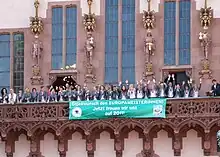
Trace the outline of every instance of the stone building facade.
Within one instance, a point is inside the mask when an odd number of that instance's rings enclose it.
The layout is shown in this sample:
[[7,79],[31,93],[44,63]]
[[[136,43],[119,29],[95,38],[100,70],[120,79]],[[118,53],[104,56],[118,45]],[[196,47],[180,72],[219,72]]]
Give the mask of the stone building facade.
[[[26,87],[35,87],[39,88],[42,85],[47,85],[51,84],[60,76],[72,75],[74,80],[79,84],[83,84],[86,81],[91,84],[115,83],[127,79],[131,82],[135,82],[143,79],[143,74],[146,70],[146,60],[144,48],[147,32],[143,24],[143,10],[148,10],[147,0],[130,1],[116,0],[111,2],[98,0],[93,2],[91,6],[91,10],[95,15],[96,26],[93,35],[96,45],[93,54],[92,59],[94,79],[86,79],[86,75],[88,71],[86,67],[87,62],[86,58],[85,45],[87,33],[83,25],[84,14],[88,14],[89,9],[87,2],[74,0],[72,1],[41,1],[38,10],[38,16],[42,18],[43,30],[39,35],[39,39],[42,44],[43,51],[39,60],[41,80],[36,79],[37,82],[33,83],[33,72],[37,73],[39,69],[33,70],[33,60],[31,52],[34,40],[34,35],[30,28],[30,16],[35,16],[35,9],[33,3],[28,2],[24,4],[7,2],[7,7],[26,9],[25,13],[19,12],[19,16],[14,12],[7,12],[6,7],[1,9],[1,18],[3,22],[0,31],[2,35],[2,51],[11,53],[1,57],[8,60],[1,63],[8,66],[2,70],[1,78],[8,83],[0,86],[19,88]],[[210,71],[207,76],[200,73],[203,68],[201,64],[204,57],[203,49],[198,36],[203,29],[200,19],[200,10],[206,2],[193,0],[189,1],[158,1],[151,2],[150,10],[154,10],[155,26],[151,31],[156,47],[154,54],[151,58],[152,62],[154,77],[159,81],[163,81],[169,72],[179,74],[184,73],[191,78],[198,82],[200,77],[204,78],[203,81],[203,93],[209,89],[212,78],[219,79],[218,73],[219,53],[218,29],[219,9],[215,7],[218,1],[208,2],[208,6],[212,7],[213,16],[208,31],[211,37],[211,42],[208,49],[209,53]],[[73,66],[67,70],[64,68],[72,65]],[[7,19],[3,14],[8,14]],[[21,51],[17,56],[16,51]],[[18,47],[20,41],[20,48]]]
[[[6,1],[0,7],[0,63],[0,87],[14,88],[16,90],[28,87],[34,87],[39,88],[43,85],[55,84],[61,78],[69,76],[78,84],[86,82],[90,85],[108,83],[116,83],[127,79],[134,83],[139,80],[155,78],[159,81],[163,81],[169,73],[175,73],[177,77],[185,77],[194,79],[198,83],[202,77],[201,96],[209,89],[213,78],[219,80],[220,42],[219,37],[220,13],[218,0],[207,0],[207,7],[204,0],[152,0],[149,9],[147,0],[92,0],[91,9],[85,0],[41,0],[37,1],[31,0],[14,1]],[[138,156],[151,157],[155,156],[165,157],[180,156],[184,157],[195,156],[218,156],[219,142],[216,135],[219,129],[219,98],[200,98],[198,99],[190,99],[168,100],[167,107],[167,119],[142,119],[138,120],[128,119],[119,119],[88,121],[68,121],[68,107],[67,103],[5,105],[0,106],[0,157],[68,157],[77,156],[100,157],[104,156],[129,157]],[[150,58],[152,62],[152,70],[146,63],[145,41],[152,41],[146,37],[149,30],[154,40],[154,55]],[[85,45],[88,33],[92,33],[95,42],[92,57],[88,59]],[[88,27],[88,21],[85,29],[85,14],[89,15],[90,11],[95,14],[95,29]],[[206,19],[201,20],[201,8],[208,8],[212,8],[211,12]],[[144,11],[154,13],[149,22],[143,22]],[[199,38],[201,34],[209,33],[210,42]],[[208,52],[208,64],[204,65],[205,53],[206,47]]]

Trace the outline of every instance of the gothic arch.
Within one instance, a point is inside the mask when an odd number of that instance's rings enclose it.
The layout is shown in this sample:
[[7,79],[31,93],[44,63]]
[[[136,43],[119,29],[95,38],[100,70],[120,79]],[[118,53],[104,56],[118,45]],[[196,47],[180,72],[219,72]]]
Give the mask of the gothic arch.
[[40,138],[44,136],[46,133],[50,133],[54,134],[55,138],[57,136],[56,133],[57,128],[56,128],[52,125],[47,123],[41,124],[43,123],[39,124],[33,127],[31,131],[32,135],[34,135],[36,137],[40,137]]
[[173,126],[170,122],[166,121],[153,121],[153,122],[149,124],[147,128],[146,127],[144,131],[147,132],[152,132],[152,130],[156,129],[155,126],[157,126],[159,128],[161,129],[157,131],[159,132],[161,130],[163,129],[169,133],[168,129],[169,130],[172,130],[172,135],[174,131],[173,132],[173,128],[175,128],[175,126]]
[[212,121],[207,128],[209,130],[211,131],[209,132],[213,132],[214,130],[218,131],[216,130],[220,130],[220,128],[219,123],[220,119],[219,119]]
[[77,132],[81,134],[83,139],[85,138],[85,133],[86,131],[84,127],[78,124],[73,124],[72,122],[68,123],[61,127],[61,129],[58,129],[60,130],[56,132],[60,132],[55,134],[62,136],[60,137],[64,137],[67,141],[68,140],[72,139],[72,135],[76,132]]
[[186,137],[186,133],[191,129],[195,130],[196,132],[197,130],[197,134],[198,132],[200,136],[204,134],[206,126],[205,128],[205,126],[201,121],[195,120],[187,120],[181,123],[181,124],[176,127],[179,128],[179,133],[184,134]]
[[132,124],[132,127],[128,125],[123,125],[125,126],[120,129],[120,134],[122,138],[128,138],[129,133],[132,131],[136,131],[139,135],[140,138],[143,138],[144,137],[144,133],[143,130],[144,132],[143,128],[140,127],[140,125],[136,125]]
[[21,130],[25,131],[26,136],[29,131],[29,129],[27,128],[28,127],[22,124],[13,124],[12,126],[11,124],[8,128],[4,129],[7,131],[5,131],[7,134],[12,131],[15,132],[19,132]]
[[100,134],[105,131],[109,133],[110,134],[110,138],[113,139],[115,138],[114,129],[110,128],[112,127],[107,127],[103,128],[95,127],[95,129],[94,127],[92,131],[91,129],[91,133],[92,137],[94,137],[96,139],[100,139]]
[[162,130],[166,131],[168,135],[168,137],[172,137],[173,139],[174,135],[174,129],[169,125],[165,124],[159,125],[156,124],[152,127],[151,128],[149,131],[149,135],[153,138],[156,138],[159,131],[160,132]]
[[114,132],[115,128],[114,125],[112,123],[105,121],[103,121],[99,122],[101,121],[97,121],[93,123],[89,126],[89,130],[91,131],[95,129],[95,128],[104,129],[105,129],[106,125],[110,130],[113,130]]
[[[116,132],[123,132],[126,127],[130,130],[129,132],[132,130],[134,130],[142,134],[144,130],[145,126],[140,122],[136,121],[131,121],[133,120],[129,121],[125,121],[121,124],[120,124],[118,128],[116,128]],[[141,129],[141,133],[140,131]],[[136,129],[138,130],[135,130]]]
[[71,121],[67,123],[66,123],[62,126],[56,131],[58,135],[59,134],[64,135],[67,130],[70,131],[72,130],[72,132],[76,132],[74,131],[80,132],[83,136],[86,131],[86,129],[84,125],[83,124],[83,123],[78,124],[80,123],[74,123]]

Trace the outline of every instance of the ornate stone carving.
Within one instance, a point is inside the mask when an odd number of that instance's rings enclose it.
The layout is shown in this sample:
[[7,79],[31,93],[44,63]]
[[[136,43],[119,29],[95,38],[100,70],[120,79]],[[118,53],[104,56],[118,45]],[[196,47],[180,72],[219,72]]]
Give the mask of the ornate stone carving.
[[34,4],[35,10],[35,17],[30,17],[30,23],[31,21],[30,26],[30,28],[32,32],[33,32],[35,36],[38,36],[43,30],[43,23],[42,18],[38,16],[38,12],[39,6],[40,5],[39,0],[35,0]]
[[201,60],[202,65],[202,69],[199,74],[200,74],[202,78],[207,73],[209,78],[213,77],[211,75],[212,73],[210,69],[209,56],[209,49],[211,41],[211,34],[208,33],[208,28],[210,27],[213,16],[212,14],[213,12],[211,8],[212,7],[207,7],[207,0],[205,0],[205,4],[204,8],[201,8],[200,11],[200,17],[201,25],[204,30],[199,33],[199,38],[201,45],[202,51],[204,55],[204,57],[202,61]]
[[148,4],[148,9],[147,11],[143,11],[143,23],[144,27],[147,31],[146,37],[144,43],[145,61],[145,71],[143,75],[143,79],[146,80],[151,80],[154,74],[153,69],[153,64],[151,58],[154,54],[156,48],[155,43],[155,41],[152,34],[152,29],[155,28],[155,14],[153,10],[151,10],[151,0],[147,0]]
[[95,29],[96,25],[95,14],[94,13],[92,14],[84,14],[84,18],[83,23],[85,27],[85,30],[88,32],[93,32]]
[[34,34],[34,38],[35,38],[33,42],[32,43],[31,53],[33,61],[32,72],[33,75],[31,79],[32,85],[42,85],[43,83],[43,79],[40,73],[40,59],[42,54],[43,48],[42,42],[39,40],[39,36],[40,34],[43,30],[43,23],[42,19],[38,16],[38,12],[39,4],[40,4],[38,0],[35,0],[34,4],[35,8],[35,17],[30,17],[31,25],[30,23],[30,28],[33,34]]
[[90,63],[88,64],[92,65],[93,52],[95,48],[95,42],[91,32],[87,32],[87,39],[85,45],[85,49],[86,53],[87,63]]
[[144,48],[146,56],[146,62],[151,63],[149,62],[153,62],[151,60],[151,56],[153,56],[156,48],[155,45],[155,41],[153,37],[152,38],[152,34],[150,30],[148,30],[147,33],[147,35],[145,39],[145,46]]
[[201,44],[203,55],[204,53],[204,59],[207,59],[208,61],[209,50],[208,49],[210,45],[211,41],[211,37],[209,33],[206,31],[201,32],[199,34],[199,39]]
[[87,0],[88,5],[89,9],[89,13],[88,14],[84,14],[84,18],[83,23],[85,27],[86,32],[93,32],[95,30],[96,24],[95,14],[93,13],[92,13],[91,9],[93,1],[94,0]]
[[96,79],[96,77],[94,73],[93,60],[94,51],[95,47],[95,41],[93,36],[92,33],[95,29],[95,14],[92,14],[91,11],[91,7],[93,0],[87,0],[88,5],[89,9],[89,13],[84,15],[84,23],[85,29],[87,33],[87,38],[85,44],[86,62],[85,66],[86,68],[85,83],[89,83],[90,82],[95,83]]
[[42,85],[43,83],[43,79],[40,73],[40,69],[39,65],[33,65],[32,68],[32,76],[31,81],[32,85]]
[[204,150],[204,154],[209,154],[211,145],[210,144],[210,136],[209,132],[212,132],[214,127],[218,125],[220,120],[219,116],[220,112],[219,108],[220,98],[201,98],[197,99],[186,99],[176,100],[178,99],[167,100],[166,113],[166,119],[115,119],[101,120],[79,121],[74,121],[70,122],[68,119],[69,110],[68,106],[68,102],[64,103],[58,103],[32,104],[30,105],[26,104],[12,105],[14,106],[8,105],[0,106],[0,134],[5,138],[3,138],[6,142],[6,151],[9,156],[13,151],[13,143],[15,142],[8,141],[12,130],[15,132],[21,130],[27,132],[31,142],[30,154],[29,157],[39,156],[39,146],[37,142],[34,138],[34,135],[42,134],[43,133],[50,129],[56,135],[61,135],[58,140],[60,142],[58,150],[62,153],[59,154],[64,157],[66,149],[64,143],[66,139],[70,136],[66,137],[65,130],[71,127],[73,131],[82,130],[86,136],[86,148],[89,156],[94,157],[95,143],[94,137],[97,132],[93,134],[93,130],[98,130],[108,128],[114,132],[115,132],[115,145],[116,155],[120,157],[122,156],[123,144],[123,140],[121,137],[125,128],[139,128],[139,133],[144,134],[143,155],[152,157],[153,153],[154,155],[152,142],[153,138],[151,134],[155,132],[154,127],[158,126],[157,130],[170,128],[169,135],[173,134],[173,147],[175,155],[179,155],[182,147],[181,142],[182,134],[185,134],[185,128],[192,128],[199,132],[202,137],[202,145]]
[[144,28],[148,30],[151,29],[155,28],[155,20],[156,20],[155,16],[155,12],[152,10],[151,9],[151,5],[150,7],[151,0],[147,0],[148,4],[148,9],[146,12],[144,9],[143,14],[143,24]]
[[201,25],[204,29],[208,29],[211,24],[211,22],[213,18],[213,11],[211,7],[207,7],[207,0],[205,0],[205,4],[203,9],[202,7],[200,10],[200,21]]
[[32,41],[32,48],[31,52],[32,58],[34,62],[34,65],[39,65],[40,63],[40,59],[43,51],[43,47],[42,43],[39,39],[38,36],[35,36],[35,39],[33,43]]

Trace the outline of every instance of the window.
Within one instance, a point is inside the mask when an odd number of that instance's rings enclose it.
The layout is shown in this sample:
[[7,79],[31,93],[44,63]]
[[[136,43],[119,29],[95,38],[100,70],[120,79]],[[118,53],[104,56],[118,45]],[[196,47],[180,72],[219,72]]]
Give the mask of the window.
[[13,61],[14,59],[13,70],[13,84],[15,92],[18,92],[20,88],[21,89],[23,90],[24,88],[24,35],[23,33],[13,34],[13,46],[14,52],[13,50],[14,56]]
[[[106,0],[105,3],[105,40],[105,83],[117,83],[119,79],[123,81],[128,80],[130,82],[135,82],[135,0]],[[120,46],[122,49],[120,53],[119,49],[119,39],[120,37],[122,42]],[[120,58],[122,65],[118,68]],[[119,19],[119,9],[122,13]],[[119,26],[122,31],[119,35]],[[122,78],[119,78],[119,73],[121,73]],[[120,2],[123,5],[119,5]],[[121,19],[121,21],[118,20]],[[121,56],[121,58],[118,57]]]
[[164,7],[164,64],[167,65],[175,65],[176,61],[176,26],[176,2],[165,2]]
[[4,88],[9,89],[10,87],[10,34],[1,34],[0,37],[0,81],[1,79],[0,84],[0,89]]
[[66,7],[60,7],[52,8],[52,69],[55,69],[54,70],[63,68],[63,66],[67,65],[71,65],[76,63],[77,40],[77,7],[73,6],[70,6]]
[[[191,63],[191,58],[190,47],[191,41],[190,37],[191,23],[191,1],[189,0],[181,0],[176,2],[174,1],[170,1],[164,2],[164,65],[170,66],[171,65],[190,65]],[[180,31],[176,34],[176,30]],[[180,27],[177,29],[177,25],[178,26]]]
[[118,82],[118,0],[106,0],[105,3],[105,27],[105,83],[114,83]]
[[189,65],[190,63],[191,58],[190,53],[190,47],[191,41],[190,36],[190,32],[191,8],[191,2],[189,1],[180,1],[179,6],[180,10],[179,8],[179,64],[182,65]]
[[52,11],[52,69],[58,69],[62,68],[62,61],[63,41],[63,9],[61,8],[53,8]]
[[122,0],[122,81],[124,82],[127,80],[129,80],[129,82],[135,83],[135,0]]
[[76,59],[77,43],[77,8],[75,7],[69,7],[67,8],[66,9],[66,65],[72,65],[76,63]]

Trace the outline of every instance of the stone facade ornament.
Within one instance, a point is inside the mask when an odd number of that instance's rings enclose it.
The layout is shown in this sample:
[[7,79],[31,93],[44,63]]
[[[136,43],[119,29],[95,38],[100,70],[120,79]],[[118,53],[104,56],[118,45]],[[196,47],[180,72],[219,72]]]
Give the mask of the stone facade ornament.
[[34,4],[35,10],[35,15],[34,17],[30,17],[30,28],[32,32],[34,35],[34,41],[32,42],[31,53],[33,61],[34,65],[33,63],[32,70],[32,74],[33,74],[31,79],[32,85],[42,85],[43,83],[43,79],[41,75],[40,62],[41,56],[43,51],[43,47],[42,43],[39,39],[39,36],[40,34],[43,30],[43,23],[42,18],[38,16],[38,12],[39,6],[40,5],[39,0],[35,0]]
[[88,64],[92,65],[92,62],[93,52],[95,48],[95,42],[91,32],[88,32],[87,35],[87,39],[85,45],[85,49],[86,53],[87,63],[90,63]]
[[85,63],[86,70],[85,81],[86,83],[90,82],[95,83],[96,81],[96,77],[94,73],[93,60],[94,51],[95,47],[95,40],[92,34],[95,30],[96,24],[95,15],[96,14],[92,13],[91,8],[93,1],[94,0],[87,0],[88,5],[89,9],[89,13],[88,14],[84,14],[84,20],[83,22],[87,36],[85,44],[86,64]]
[[148,9],[146,12],[144,9],[143,14],[143,24],[144,28],[148,30],[149,29],[154,29],[155,27],[155,20],[156,22],[155,14],[154,10],[151,10],[151,5],[150,7],[151,0],[147,0],[148,4]]
[[200,18],[201,26],[203,30],[199,33],[199,40],[201,45],[203,56],[204,54],[202,61],[201,59],[202,69],[200,72],[201,77],[205,76],[203,75],[208,75],[209,78],[212,78],[212,71],[210,69],[210,63],[209,59],[210,51],[211,38],[211,34],[208,33],[208,30],[211,24],[211,23],[213,16],[213,9],[212,11],[211,7],[207,7],[207,0],[205,0],[205,4],[204,8],[201,8],[200,11]]
[[207,6],[207,0],[205,0],[205,4],[204,8],[201,8],[200,11],[200,19],[201,25],[204,29],[208,29],[211,24],[213,17],[213,12],[212,8]]
[[[156,28],[155,27],[155,13],[152,9],[151,11],[151,0],[147,0],[148,4],[148,9],[147,11],[143,11],[143,25],[144,27],[147,31],[144,43],[145,61],[145,70],[143,75],[144,79],[148,79],[146,80],[152,79],[153,76],[154,78],[153,65],[152,60],[152,56],[153,56],[156,49],[156,44],[152,34],[152,29]],[[152,78],[149,78],[150,77]]]

